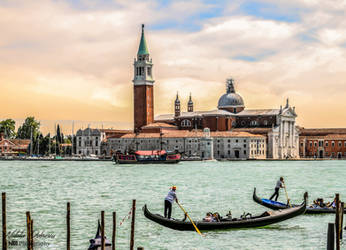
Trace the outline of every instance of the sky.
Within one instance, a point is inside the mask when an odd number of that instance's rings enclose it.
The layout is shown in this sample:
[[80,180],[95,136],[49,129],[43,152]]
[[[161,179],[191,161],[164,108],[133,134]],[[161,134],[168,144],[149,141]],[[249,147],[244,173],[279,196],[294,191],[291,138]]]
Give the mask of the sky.
[[287,97],[298,113],[297,124],[304,127],[346,127],[346,20],[344,16],[346,9],[346,0],[327,1],[319,0],[268,0],[246,1],[242,0],[222,1],[193,0],[189,1],[137,0],[0,0],[0,119],[15,118],[18,126],[26,116],[32,116],[41,121],[43,131],[53,131],[55,123],[60,123],[64,131],[71,131],[71,123],[75,120],[75,128],[90,126],[94,127],[133,128],[133,61],[139,46],[141,24],[145,23],[145,33],[150,55],[154,64],[153,72],[155,79],[155,114],[173,113],[173,103],[178,90],[183,108],[185,109],[191,91],[196,110],[215,110],[219,98],[225,91],[225,80],[230,77],[234,78],[236,91],[243,97],[246,108],[278,108],[285,103]]

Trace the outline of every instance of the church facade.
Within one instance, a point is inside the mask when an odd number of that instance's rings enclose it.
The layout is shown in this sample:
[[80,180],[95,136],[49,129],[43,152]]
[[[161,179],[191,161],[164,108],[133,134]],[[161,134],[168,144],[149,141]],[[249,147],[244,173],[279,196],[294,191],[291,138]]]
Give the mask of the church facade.
[[271,158],[276,159],[299,158],[299,144],[298,131],[296,127],[296,119],[297,115],[294,107],[290,106],[287,99],[286,106],[275,109],[246,109],[245,103],[241,95],[236,92],[233,79],[226,79],[226,92],[219,99],[215,109],[204,111],[195,110],[191,93],[187,106],[186,112],[182,111],[178,93],[174,103],[174,113],[154,116],[154,88],[153,63],[149,53],[144,33],[144,25],[142,25],[140,44],[134,63],[133,89],[134,93],[134,132],[107,138],[103,144],[106,151],[111,154],[117,151],[128,152],[128,150],[153,150],[157,149],[176,150],[189,157],[197,156],[203,159],[215,158],[220,159],[260,159]]

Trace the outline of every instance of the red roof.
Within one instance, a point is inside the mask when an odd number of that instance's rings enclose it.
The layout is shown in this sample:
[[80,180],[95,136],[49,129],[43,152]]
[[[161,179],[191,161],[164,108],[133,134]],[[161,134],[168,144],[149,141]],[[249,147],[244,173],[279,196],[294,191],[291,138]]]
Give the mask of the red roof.
[[166,154],[166,151],[164,150],[153,150],[149,151],[136,151],[135,153],[138,155],[161,155]]

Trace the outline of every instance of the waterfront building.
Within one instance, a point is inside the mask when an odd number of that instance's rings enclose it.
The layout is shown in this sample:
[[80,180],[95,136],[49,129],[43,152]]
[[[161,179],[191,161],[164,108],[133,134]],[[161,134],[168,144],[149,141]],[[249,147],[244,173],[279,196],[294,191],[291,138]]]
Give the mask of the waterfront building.
[[87,156],[91,155],[95,155],[97,156],[101,155],[101,143],[106,137],[105,133],[103,130],[97,129],[87,128],[83,130],[79,129],[76,134],[76,153],[79,155]]
[[198,159],[266,159],[266,140],[265,136],[252,134],[245,132],[217,131],[211,131],[205,127],[204,131],[198,130],[179,130],[172,127],[168,128],[157,126],[155,130],[151,129],[149,130],[144,129],[139,133],[131,133],[115,138],[107,138],[104,144],[104,149],[107,155],[111,155],[117,152],[126,153],[139,150],[163,150],[183,153],[183,158]]
[[4,138],[3,134],[0,134],[0,155],[2,156],[15,155],[22,154],[26,154],[28,153],[28,149],[30,144],[30,140],[22,139],[8,139]]
[[211,131],[236,131],[265,135],[267,143],[267,158],[278,159],[299,158],[299,138],[298,129],[295,121],[297,116],[295,108],[289,105],[288,98],[285,106],[275,109],[246,109],[243,98],[235,91],[234,83],[234,79],[227,79],[226,86],[226,93],[221,96],[218,102],[217,110],[207,111],[193,111],[193,103],[190,95],[187,112],[181,112],[179,97],[177,93],[174,107],[175,111],[174,114],[169,114],[159,115],[154,118],[156,122],[161,122],[177,126],[178,129],[187,130],[210,128]]
[[312,129],[306,128],[300,128],[299,147],[300,157],[305,158],[315,158],[338,159],[346,159],[346,128],[316,128]]

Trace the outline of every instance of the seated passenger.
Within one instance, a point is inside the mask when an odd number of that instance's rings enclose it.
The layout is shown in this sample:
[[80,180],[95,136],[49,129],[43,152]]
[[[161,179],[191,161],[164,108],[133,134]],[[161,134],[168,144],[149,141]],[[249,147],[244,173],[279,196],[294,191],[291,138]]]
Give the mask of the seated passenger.
[[212,222],[213,220],[213,216],[209,211],[207,214],[206,212],[206,217],[202,219],[204,220],[202,221],[208,222]]
[[217,213],[217,212],[213,214],[213,221],[216,222],[220,222],[220,218],[221,220],[219,213]]
[[331,203],[327,204],[327,208],[328,207],[335,209],[336,207],[336,198],[334,198],[334,199]]

